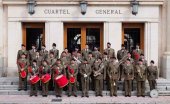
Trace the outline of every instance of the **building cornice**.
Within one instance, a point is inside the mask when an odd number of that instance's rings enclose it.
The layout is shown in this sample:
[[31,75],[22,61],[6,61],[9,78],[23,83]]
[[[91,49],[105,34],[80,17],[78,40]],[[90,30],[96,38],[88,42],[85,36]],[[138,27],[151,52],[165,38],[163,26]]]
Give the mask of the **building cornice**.
[[[89,5],[129,5],[131,0],[85,0],[87,1]],[[37,4],[42,5],[78,5],[80,1],[81,0],[36,0],[37,2]],[[163,5],[165,0],[138,0],[140,5]],[[2,4],[5,5],[22,5],[27,4],[27,0],[2,0]]]

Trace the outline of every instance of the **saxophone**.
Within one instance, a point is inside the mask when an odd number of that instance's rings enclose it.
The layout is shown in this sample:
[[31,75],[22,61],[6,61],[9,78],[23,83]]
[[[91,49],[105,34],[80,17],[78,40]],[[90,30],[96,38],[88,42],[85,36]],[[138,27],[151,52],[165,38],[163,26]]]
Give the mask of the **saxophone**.
[[143,78],[143,72],[140,71],[140,69],[137,70],[139,76],[141,77],[139,78]]

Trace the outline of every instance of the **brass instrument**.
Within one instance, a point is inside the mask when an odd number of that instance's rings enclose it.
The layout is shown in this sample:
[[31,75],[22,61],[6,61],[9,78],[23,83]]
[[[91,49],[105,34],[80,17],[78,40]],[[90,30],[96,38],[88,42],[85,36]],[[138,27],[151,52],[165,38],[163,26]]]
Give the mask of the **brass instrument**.
[[97,75],[101,75],[101,73],[97,71],[97,72],[94,73],[94,77],[99,76]]
[[137,70],[139,76],[141,77],[139,78],[143,78],[143,74],[140,70],[140,69]]
[[[94,77],[99,76],[97,75],[101,75],[101,71],[102,71],[104,67],[101,63],[99,66],[99,70],[94,72]],[[103,66],[100,66],[101,65]]]
[[125,55],[119,62],[118,66],[124,62],[128,59],[128,55]]
[[81,61],[79,60],[75,57],[73,57],[74,59],[77,63],[77,64],[81,64]]

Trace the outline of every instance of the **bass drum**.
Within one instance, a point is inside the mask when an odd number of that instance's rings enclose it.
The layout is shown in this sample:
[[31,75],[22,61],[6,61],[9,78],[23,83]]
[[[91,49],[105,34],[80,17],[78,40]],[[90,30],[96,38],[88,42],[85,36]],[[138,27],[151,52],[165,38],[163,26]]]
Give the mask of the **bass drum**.
[[159,95],[158,90],[154,89],[155,90],[151,90],[150,93],[150,97],[154,98],[158,98]]

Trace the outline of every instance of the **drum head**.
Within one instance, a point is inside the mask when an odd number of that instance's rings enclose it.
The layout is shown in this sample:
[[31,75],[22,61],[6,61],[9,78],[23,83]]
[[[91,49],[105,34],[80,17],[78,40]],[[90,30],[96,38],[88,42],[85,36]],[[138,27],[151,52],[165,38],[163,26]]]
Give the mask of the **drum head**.
[[63,75],[60,75],[56,77],[56,80],[61,78]]
[[155,90],[150,91],[150,97],[155,98],[157,98],[159,94],[157,90],[153,89]]

